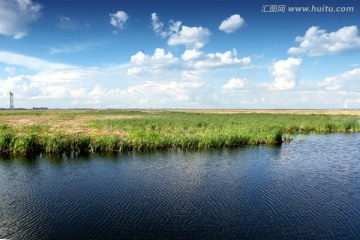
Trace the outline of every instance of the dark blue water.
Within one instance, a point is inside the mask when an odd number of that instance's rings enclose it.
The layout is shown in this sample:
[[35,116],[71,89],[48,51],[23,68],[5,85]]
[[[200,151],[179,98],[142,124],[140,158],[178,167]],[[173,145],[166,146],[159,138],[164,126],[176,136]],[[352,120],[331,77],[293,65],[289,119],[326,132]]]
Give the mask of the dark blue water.
[[127,154],[103,156],[93,155],[85,157],[77,156],[64,156],[60,158],[39,157],[32,159],[0,159],[0,238],[14,239],[360,239],[360,134],[332,134],[330,135],[313,135],[297,138],[289,144],[274,146],[245,147],[210,151],[172,151],[148,154]]

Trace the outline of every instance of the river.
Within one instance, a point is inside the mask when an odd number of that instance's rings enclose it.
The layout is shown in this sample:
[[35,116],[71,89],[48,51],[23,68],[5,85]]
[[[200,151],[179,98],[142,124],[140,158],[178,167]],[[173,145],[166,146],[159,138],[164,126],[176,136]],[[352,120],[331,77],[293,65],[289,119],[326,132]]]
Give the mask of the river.
[[39,156],[31,158],[0,158],[0,239],[37,239],[232,239],[360,239],[360,134],[299,135],[291,143],[274,146],[238,147],[240,148],[200,151],[169,150],[165,152],[78,156],[66,155],[60,157]]

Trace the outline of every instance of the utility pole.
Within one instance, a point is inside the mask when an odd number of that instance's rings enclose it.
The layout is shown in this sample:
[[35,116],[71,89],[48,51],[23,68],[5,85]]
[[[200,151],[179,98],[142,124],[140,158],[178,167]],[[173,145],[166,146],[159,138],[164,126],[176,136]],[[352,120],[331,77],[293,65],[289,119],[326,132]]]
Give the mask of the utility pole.
[[10,109],[14,109],[14,95],[11,91],[9,94],[10,94]]

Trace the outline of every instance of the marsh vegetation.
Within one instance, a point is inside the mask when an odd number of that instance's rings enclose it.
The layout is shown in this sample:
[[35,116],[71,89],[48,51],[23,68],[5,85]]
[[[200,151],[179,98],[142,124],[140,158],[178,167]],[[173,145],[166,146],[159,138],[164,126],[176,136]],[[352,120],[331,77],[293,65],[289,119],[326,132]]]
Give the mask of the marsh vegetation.
[[345,115],[338,115],[335,119],[333,115],[319,114],[261,113],[243,113],[233,112],[226,114],[220,111],[214,113],[198,112],[146,111],[104,110],[54,111],[0,111],[0,152],[17,155],[25,155],[31,153],[59,153],[71,151],[79,152],[140,151],[147,151],[172,148],[191,149],[206,149],[247,145],[274,144],[290,141],[294,134],[349,132],[360,132],[360,123],[353,119],[344,119]]

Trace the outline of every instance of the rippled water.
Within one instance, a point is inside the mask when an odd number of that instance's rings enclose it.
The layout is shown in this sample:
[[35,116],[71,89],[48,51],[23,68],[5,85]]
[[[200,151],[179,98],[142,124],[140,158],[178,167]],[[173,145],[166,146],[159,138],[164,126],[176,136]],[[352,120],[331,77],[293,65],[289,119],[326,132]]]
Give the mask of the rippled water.
[[299,137],[290,143],[275,147],[263,146],[193,152],[175,151],[147,154],[128,154],[105,156],[94,155],[86,157],[63,156],[63,159],[39,157],[34,159],[0,159],[0,238],[13,239],[229,239],[360,239],[360,134],[333,134]]

